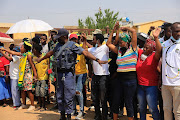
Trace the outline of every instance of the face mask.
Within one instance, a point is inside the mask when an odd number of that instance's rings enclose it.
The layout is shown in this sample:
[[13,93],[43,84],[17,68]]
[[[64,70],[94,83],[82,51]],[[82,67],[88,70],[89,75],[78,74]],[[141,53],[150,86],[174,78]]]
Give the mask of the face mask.
[[98,45],[98,44],[96,44],[95,46],[97,49]]
[[144,62],[148,56],[143,54],[142,53],[141,58]]
[[172,35],[170,38],[170,39],[177,43],[179,43],[180,41],[180,37],[177,41]]

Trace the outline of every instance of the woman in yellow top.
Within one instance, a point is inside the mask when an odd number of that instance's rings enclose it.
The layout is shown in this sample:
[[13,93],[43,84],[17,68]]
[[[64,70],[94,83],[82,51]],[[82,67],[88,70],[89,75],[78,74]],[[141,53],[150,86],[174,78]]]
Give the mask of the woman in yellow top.
[[42,48],[43,47],[37,44],[34,44],[33,47],[32,52],[33,50],[33,55],[34,53],[35,57],[33,57],[33,62],[34,60],[35,67],[37,71],[37,75],[36,88],[35,93],[38,98],[39,103],[39,107],[36,109],[42,111],[46,110],[45,103],[45,97],[47,93],[48,87],[48,76],[47,72],[49,67],[49,59],[46,59],[42,61],[39,64],[36,60],[37,58],[41,58],[45,56],[45,54],[41,53]]

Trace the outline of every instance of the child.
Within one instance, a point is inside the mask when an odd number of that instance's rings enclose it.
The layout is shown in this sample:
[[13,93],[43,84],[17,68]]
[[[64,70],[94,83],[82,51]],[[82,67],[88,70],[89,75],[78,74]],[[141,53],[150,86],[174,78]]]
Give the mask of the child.
[[36,60],[37,58],[41,58],[45,56],[45,54],[43,53],[41,53],[42,48],[43,47],[37,44],[34,44],[33,47],[32,52],[33,50],[33,55],[34,53],[35,57],[33,57],[33,59],[37,72],[38,80],[36,82],[36,89],[35,93],[38,98],[39,104],[40,106],[36,109],[42,111],[46,110],[45,103],[45,97],[47,93],[48,88],[47,79],[48,81],[48,76],[47,72],[49,68],[49,59],[46,59],[42,61],[39,64]]
[[26,107],[26,92],[27,92],[31,102],[30,108],[29,106],[28,111],[33,110],[35,109],[34,102],[34,95],[32,93],[33,87],[34,89],[33,80],[33,76],[34,74],[34,79],[38,78],[37,77],[37,75],[35,67],[32,60],[31,53],[31,49],[32,45],[29,42],[25,41],[24,40],[24,44],[21,46],[20,51],[21,52],[17,52],[5,49],[0,49],[6,51],[13,55],[16,55],[21,56],[19,68],[20,71],[19,74],[18,86],[21,91],[22,103],[23,104],[19,107],[19,111],[21,109],[25,109]]

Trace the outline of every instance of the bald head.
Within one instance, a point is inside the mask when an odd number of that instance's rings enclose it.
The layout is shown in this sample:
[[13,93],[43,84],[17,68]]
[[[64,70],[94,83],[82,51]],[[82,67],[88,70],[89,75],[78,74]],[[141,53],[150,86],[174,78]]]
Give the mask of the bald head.
[[177,40],[180,39],[180,22],[176,22],[172,24],[171,28],[172,32],[172,36]]

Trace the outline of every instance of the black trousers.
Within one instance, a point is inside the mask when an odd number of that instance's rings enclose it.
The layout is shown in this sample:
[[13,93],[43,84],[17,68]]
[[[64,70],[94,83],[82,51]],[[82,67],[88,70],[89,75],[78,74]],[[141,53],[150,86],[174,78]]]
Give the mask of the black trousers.
[[[102,116],[102,120],[107,120],[108,109],[107,104],[107,83],[109,76],[107,75],[98,76],[100,75],[94,75],[92,79],[91,86],[91,88],[92,92],[91,90],[92,99],[94,104],[95,110],[95,116],[99,118]],[[100,107],[102,107],[102,112],[101,114]]]

